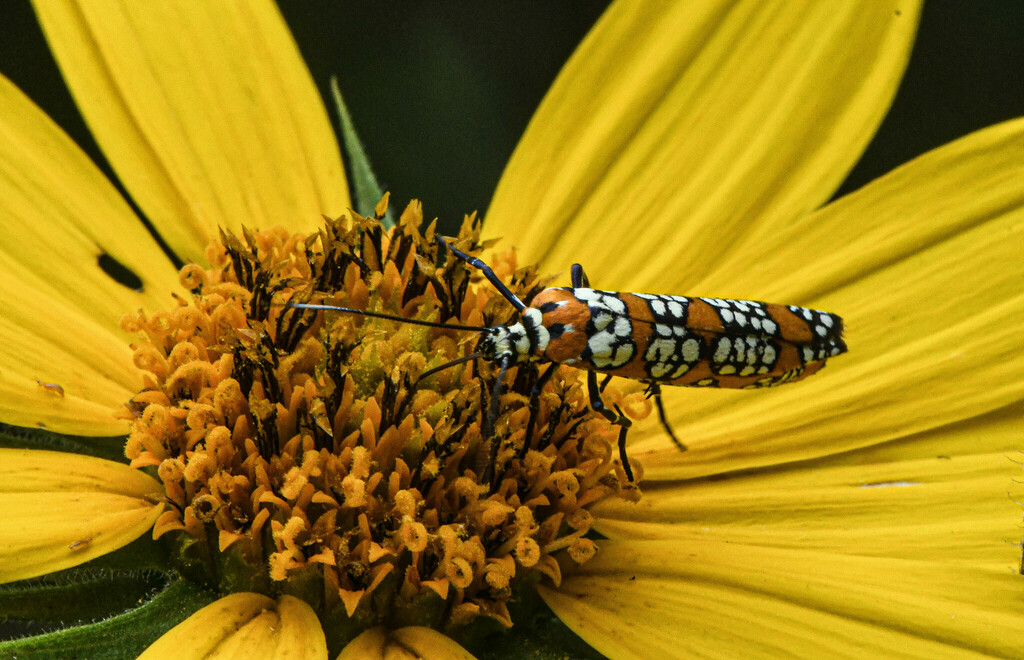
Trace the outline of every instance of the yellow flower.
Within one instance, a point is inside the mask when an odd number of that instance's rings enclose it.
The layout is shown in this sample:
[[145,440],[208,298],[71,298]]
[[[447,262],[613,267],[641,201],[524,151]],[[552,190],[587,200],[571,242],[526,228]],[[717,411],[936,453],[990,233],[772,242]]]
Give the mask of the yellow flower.
[[[1009,122],[972,135],[918,159],[821,210],[870,138],[899,82],[916,25],[916,4],[751,3],[651,3],[615,3],[579,48],[543,102],[503,176],[484,225],[488,235],[511,237],[521,260],[556,272],[579,260],[601,288],[765,299],[832,310],[848,319],[851,354],[815,379],[771,392],[666,391],[667,409],[691,450],[678,454],[655,423],[636,425],[629,450],[645,467],[640,503],[605,502],[597,507],[598,553],[555,586],[542,582],[539,593],[563,621],[607,657],[891,655],[1019,655],[1021,577],[1017,570],[1020,510],[1011,497],[1020,442],[1022,271],[1024,121]],[[215,232],[303,219],[306,232],[350,205],[341,164],[322,104],[274,8],[260,4],[170,6],[39,3],[38,13],[66,78],[94,134],[131,197],[176,254],[200,262]],[[119,320],[125,311],[164,309],[171,291],[186,297],[172,266],[117,193],[66,137],[4,79],[0,81],[0,193],[5,286],[0,288],[0,422],[86,436],[124,435],[126,427],[109,414],[144,386]],[[13,581],[73,566],[127,544],[151,527],[163,511],[160,484],[138,471],[100,459],[36,450],[1,450],[0,463],[0,580]],[[215,601],[160,639],[149,652],[280,649],[305,657],[327,657],[322,626],[304,600],[239,593]],[[396,631],[369,630],[348,645],[341,657],[376,657],[399,647],[435,657],[467,657],[448,637],[409,626]],[[141,292],[114,283],[104,270],[114,260],[139,275]]]

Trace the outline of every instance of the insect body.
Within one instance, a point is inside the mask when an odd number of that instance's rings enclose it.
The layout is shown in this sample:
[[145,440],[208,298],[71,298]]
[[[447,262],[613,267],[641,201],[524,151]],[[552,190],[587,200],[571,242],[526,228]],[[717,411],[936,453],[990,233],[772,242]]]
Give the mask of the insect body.
[[[680,449],[686,449],[668,424],[661,398],[660,385],[730,388],[762,388],[798,381],[819,371],[829,359],[846,351],[841,318],[833,314],[808,308],[741,300],[614,292],[592,289],[580,264],[572,265],[572,287],[549,287],[535,296],[528,307],[511,292],[485,263],[450,246],[439,236],[437,240],[466,262],[481,270],[494,286],[522,315],[518,323],[485,328],[478,350],[482,357],[497,364],[502,371],[516,363],[544,362],[568,365],[587,370],[591,406],[619,428],[619,455],[628,478],[634,479],[625,452],[625,436],[631,423],[616,406],[614,412],[605,407],[595,373],[644,381],[656,404],[663,426]],[[534,393],[538,393],[555,369],[550,367],[540,378]]]
[[64,389],[61,385],[54,383],[44,382],[37,380],[37,385],[45,391],[55,396],[62,398],[66,395]]
[[669,385],[733,388],[762,388],[797,381],[821,370],[827,359],[845,352],[841,319],[833,314],[805,308],[748,301],[614,292],[569,287],[544,289],[522,311],[522,322],[509,326],[495,326],[480,349],[494,361],[513,363],[548,361],[621,377]]
[[92,537],[85,537],[85,538],[75,541],[68,546],[68,549],[74,551],[79,551],[84,549],[90,545],[93,539]]
[[[747,389],[769,387],[798,381],[819,371],[828,359],[846,351],[841,318],[833,314],[808,308],[741,300],[602,291],[592,288],[580,264],[571,266],[571,287],[551,287],[539,292],[527,306],[497,276],[487,264],[451,246],[438,236],[437,241],[458,257],[481,271],[499,293],[520,312],[520,320],[514,324],[479,327],[406,319],[380,313],[328,305],[291,303],[292,308],[340,311],[435,327],[480,331],[481,337],[475,353],[424,372],[420,378],[476,357],[496,364],[500,368],[484,427],[484,437],[491,437],[505,371],[516,364],[554,363],[536,380],[522,456],[528,449],[537,411],[537,398],[559,364],[587,370],[590,406],[620,428],[618,443],[620,458],[628,480],[634,480],[624,447],[630,421],[616,405],[610,411],[604,404],[596,373],[632,379],[646,383],[666,432],[681,450],[686,449],[668,423],[661,397],[661,385]],[[498,446],[492,441],[483,481],[489,483]]]

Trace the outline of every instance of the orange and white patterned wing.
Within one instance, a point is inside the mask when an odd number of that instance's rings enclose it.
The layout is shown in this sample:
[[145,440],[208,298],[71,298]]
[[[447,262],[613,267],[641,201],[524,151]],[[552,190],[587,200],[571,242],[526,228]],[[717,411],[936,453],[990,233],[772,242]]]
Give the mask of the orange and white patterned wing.
[[583,288],[549,288],[537,295],[529,306],[540,310],[542,323],[550,335],[542,359],[623,377],[671,385],[734,388],[768,387],[796,381],[821,370],[827,359],[845,352],[842,320],[834,314],[806,308],[742,300],[612,292]]

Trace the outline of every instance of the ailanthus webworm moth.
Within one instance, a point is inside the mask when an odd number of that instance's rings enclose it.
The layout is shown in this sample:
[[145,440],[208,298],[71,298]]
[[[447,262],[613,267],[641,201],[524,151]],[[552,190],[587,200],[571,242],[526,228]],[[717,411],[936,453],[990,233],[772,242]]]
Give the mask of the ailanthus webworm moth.
[[[630,482],[634,479],[624,447],[630,421],[616,405],[609,411],[600,392],[611,377],[634,379],[647,384],[665,430],[681,450],[686,449],[668,423],[661,397],[661,385],[742,389],[770,387],[802,380],[822,369],[828,359],[846,352],[842,319],[831,313],[802,307],[742,300],[603,291],[592,288],[581,265],[571,266],[571,287],[551,287],[540,291],[527,306],[500,279],[486,263],[451,246],[438,235],[437,242],[480,271],[521,316],[516,324],[480,327],[418,321],[377,313],[328,305],[292,304],[295,308],[334,310],[426,325],[480,331],[482,336],[475,353],[425,372],[421,377],[476,357],[496,364],[500,370],[492,398],[492,409],[485,423],[485,438],[490,434],[505,371],[515,364],[553,363],[539,378],[533,388],[534,400],[560,364],[587,370],[590,407],[620,428],[618,443],[621,463]],[[528,449],[536,412],[533,402],[522,454]],[[492,443],[487,472],[492,471],[498,443]],[[597,373],[606,374],[604,383],[598,384]]]
[[[686,448],[668,424],[661,398],[661,385],[752,389],[799,381],[823,368],[828,358],[846,352],[842,319],[834,314],[808,308],[743,300],[613,292],[592,289],[581,264],[571,266],[571,287],[550,287],[538,293],[527,307],[481,260],[464,253],[437,237],[438,242],[481,272],[521,315],[521,322],[508,326],[495,326],[484,331],[479,351],[502,368],[518,363],[549,362],[587,369],[591,407],[620,428],[619,441],[620,460],[630,481],[634,480],[625,451],[626,434],[631,423],[616,406],[614,412],[604,406],[596,373],[638,380],[646,383],[667,433],[681,450]],[[541,377],[540,388],[555,370],[551,367]]]

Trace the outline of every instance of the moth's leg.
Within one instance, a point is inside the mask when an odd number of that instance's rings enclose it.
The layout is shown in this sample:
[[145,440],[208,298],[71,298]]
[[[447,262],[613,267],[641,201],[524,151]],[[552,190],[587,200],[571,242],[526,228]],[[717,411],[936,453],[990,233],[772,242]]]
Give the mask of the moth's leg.
[[[483,474],[480,483],[487,484],[493,487],[492,481],[495,473],[495,464],[500,442],[494,436],[494,428],[500,405],[500,399],[504,378],[509,365],[503,362],[500,367],[498,376],[493,389],[489,406],[482,430],[482,435],[487,452],[480,452],[477,458],[476,471]],[[485,465],[480,464],[486,459]]]
[[545,372],[536,379],[532,389],[529,404],[530,414],[523,446],[520,450],[519,457],[524,458],[531,445],[533,430],[539,410],[539,397],[543,389],[560,365],[552,363]]
[[573,288],[589,288],[590,286],[589,280],[582,266],[578,263],[571,266],[571,282]]
[[684,443],[680,441],[669,423],[664,408],[660,384],[653,382],[648,382],[648,394],[654,398],[655,403],[662,426],[680,451],[686,451],[687,447]]
[[588,387],[590,399],[590,404],[593,410],[606,418],[609,422],[620,427],[618,444],[620,459],[628,480],[633,483],[634,477],[626,453],[625,444],[627,433],[632,424],[617,405],[614,405],[614,411],[607,409],[602,399],[596,372],[590,371],[588,375]]

